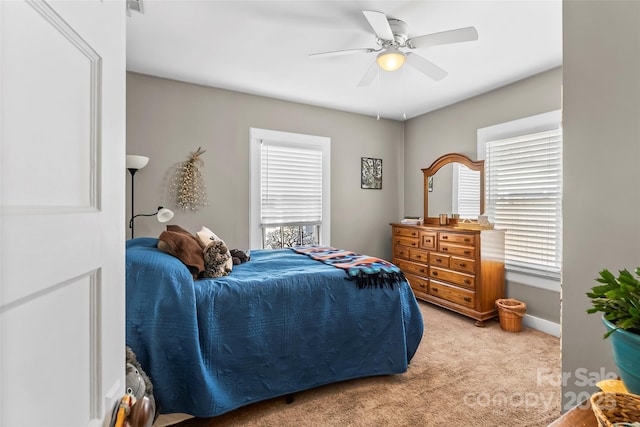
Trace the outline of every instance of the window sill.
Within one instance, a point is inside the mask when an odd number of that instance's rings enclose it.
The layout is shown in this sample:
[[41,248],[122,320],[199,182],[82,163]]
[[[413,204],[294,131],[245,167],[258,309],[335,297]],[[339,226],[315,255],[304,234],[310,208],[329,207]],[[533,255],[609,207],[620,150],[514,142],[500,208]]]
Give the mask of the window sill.
[[512,282],[541,289],[557,292],[560,292],[561,288],[561,283],[560,279],[545,277],[512,269],[506,268],[505,273],[505,280],[508,282]]

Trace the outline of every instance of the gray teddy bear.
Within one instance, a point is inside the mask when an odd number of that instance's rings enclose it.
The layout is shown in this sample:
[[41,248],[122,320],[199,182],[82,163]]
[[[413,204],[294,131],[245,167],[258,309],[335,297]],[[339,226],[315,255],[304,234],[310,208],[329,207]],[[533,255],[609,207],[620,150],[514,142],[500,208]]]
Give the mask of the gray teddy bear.
[[201,278],[214,278],[228,275],[231,271],[228,261],[230,260],[230,254],[228,248],[222,240],[214,240],[206,246],[203,251],[205,269],[201,274]]

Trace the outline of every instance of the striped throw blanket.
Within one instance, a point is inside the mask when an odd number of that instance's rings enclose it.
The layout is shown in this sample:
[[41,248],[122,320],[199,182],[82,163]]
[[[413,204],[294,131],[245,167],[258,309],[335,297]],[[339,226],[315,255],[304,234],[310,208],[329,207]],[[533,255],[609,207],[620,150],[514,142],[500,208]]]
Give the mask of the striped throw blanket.
[[363,255],[348,251],[327,246],[313,245],[304,245],[290,248],[295,252],[306,255],[313,259],[338,268],[345,270],[348,280],[354,280],[359,288],[377,287],[381,288],[386,287],[393,288],[395,284],[399,284],[406,279],[401,270],[395,265],[382,259],[366,255]]

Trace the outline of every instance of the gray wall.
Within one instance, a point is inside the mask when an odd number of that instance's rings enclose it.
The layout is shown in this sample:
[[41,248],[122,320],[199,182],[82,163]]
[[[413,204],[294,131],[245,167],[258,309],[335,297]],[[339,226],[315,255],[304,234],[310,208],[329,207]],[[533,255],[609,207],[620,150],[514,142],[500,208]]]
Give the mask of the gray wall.
[[[423,175],[421,169],[429,166],[436,159],[445,153],[456,152],[467,155],[473,160],[477,160],[477,129],[560,109],[561,103],[562,69],[556,68],[487,93],[418,117],[405,122],[405,158],[404,176],[405,186],[404,211],[406,215],[423,216]],[[525,285],[507,280],[507,296],[526,302],[528,307],[527,314],[558,324],[560,323],[560,292]]]
[[595,388],[583,386],[576,378],[576,370],[582,369],[599,375],[601,367],[607,372],[615,371],[609,343],[601,338],[605,330],[598,314],[586,315],[590,303],[585,294],[595,283],[594,279],[603,267],[615,272],[622,268],[634,269],[640,265],[640,25],[640,1],[565,1],[563,5],[564,51],[563,79],[564,83],[563,119],[564,123],[564,252],[562,302],[562,368],[565,375],[572,375],[564,384],[563,397],[566,406]]
[[[153,213],[160,204],[177,212],[171,223],[180,225],[191,231],[197,231],[204,225],[216,232],[232,248],[247,249],[249,240],[249,127],[331,137],[331,245],[371,255],[391,259],[390,223],[400,219],[401,209],[403,153],[402,149],[403,123],[390,120],[379,120],[369,117],[217,89],[132,73],[127,74],[127,153],[150,156],[149,164],[135,175],[135,213]],[[174,201],[169,199],[169,184],[178,164],[188,159],[199,146],[206,149],[202,171],[210,202],[209,206],[196,213],[178,211]],[[360,157],[383,158],[383,190],[360,190]],[[166,226],[151,218],[136,218],[134,235],[157,237]],[[130,180],[128,172],[123,171],[127,176],[127,205],[126,222],[130,217]]]

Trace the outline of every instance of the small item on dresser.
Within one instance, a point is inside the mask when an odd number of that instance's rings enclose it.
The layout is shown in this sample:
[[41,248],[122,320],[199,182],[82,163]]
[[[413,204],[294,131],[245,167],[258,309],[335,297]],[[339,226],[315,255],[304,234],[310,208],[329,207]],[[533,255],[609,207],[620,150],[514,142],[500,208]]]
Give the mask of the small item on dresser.
[[479,215],[478,218],[478,224],[485,226],[491,225],[490,224],[490,223],[487,216],[483,215]]
[[423,223],[423,218],[419,217],[404,217],[401,221],[402,224],[415,225],[422,225]]
[[446,214],[440,214],[439,217],[439,225],[444,226],[444,225],[448,225],[448,215]]

